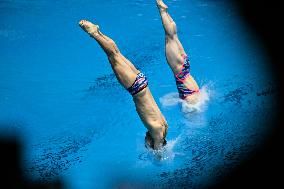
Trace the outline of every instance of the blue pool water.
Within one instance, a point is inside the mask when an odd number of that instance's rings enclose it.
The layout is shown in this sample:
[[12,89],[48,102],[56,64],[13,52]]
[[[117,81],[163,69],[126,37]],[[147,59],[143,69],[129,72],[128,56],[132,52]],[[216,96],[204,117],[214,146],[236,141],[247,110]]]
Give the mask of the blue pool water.
[[[159,15],[154,0],[73,1],[55,1],[1,0],[0,5],[0,124],[0,132],[5,135],[17,132],[24,142],[24,170],[30,178],[50,181],[60,176],[64,181],[66,188],[114,188],[123,187],[178,188],[184,186],[195,188],[202,188],[218,181],[261,146],[270,130],[269,120],[273,119],[275,89],[270,68],[266,66],[268,60],[261,44],[241,20],[235,7],[228,1],[168,0],[169,11],[177,24],[179,37],[191,59],[192,74],[204,90],[204,103],[197,107],[198,111],[190,112],[176,99],[177,93],[173,76],[166,62],[164,54],[164,35]],[[79,19],[87,19],[99,24],[102,31],[115,40],[122,53],[138,68],[147,75],[152,93],[169,124],[168,143],[162,154],[162,160],[158,160],[153,152],[147,150],[144,146],[145,129],[136,112],[131,97],[117,82],[105,55],[96,42],[86,35],[78,26]]]

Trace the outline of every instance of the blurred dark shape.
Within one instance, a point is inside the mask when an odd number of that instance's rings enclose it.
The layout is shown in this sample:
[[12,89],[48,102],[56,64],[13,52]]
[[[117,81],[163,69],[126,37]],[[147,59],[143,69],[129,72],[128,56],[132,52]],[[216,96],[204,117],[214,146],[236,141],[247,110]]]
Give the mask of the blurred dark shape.
[[277,103],[277,107],[275,107],[274,120],[269,120],[269,124],[265,126],[271,129],[268,139],[266,141],[247,161],[242,162],[242,164],[235,169],[220,182],[215,184],[213,188],[284,188],[284,184],[282,180],[283,174],[282,172],[283,168],[283,140],[280,138],[283,138],[283,113],[282,109],[283,101],[283,72],[283,66],[281,65],[283,62],[283,30],[281,26],[283,22],[283,7],[281,1],[260,1],[252,0],[248,1],[244,0],[235,0],[235,3],[240,12],[241,17],[243,20],[261,42],[264,47],[269,59],[268,66],[271,66],[277,91],[277,97],[275,100]]
[[15,137],[6,137],[0,136],[0,147],[1,151],[0,160],[0,172],[1,170],[0,179],[0,188],[11,189],[59,189],[63,188],[61,183],[58,181],[51,183],[31,182],[25,179],[23,169],[22,171],[21,161],[22,151],[19,139]]

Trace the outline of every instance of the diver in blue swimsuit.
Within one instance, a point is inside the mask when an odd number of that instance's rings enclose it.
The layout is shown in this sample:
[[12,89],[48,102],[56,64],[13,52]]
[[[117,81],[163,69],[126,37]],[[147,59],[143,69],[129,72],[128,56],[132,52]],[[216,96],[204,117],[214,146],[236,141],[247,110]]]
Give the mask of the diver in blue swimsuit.
[[129,92],[132,96],[136,107],[137,112],[145,126],[149,130],[146,132],[145,143],[146,147],[149,147],[156,150],[166,145],[166,138],[168,126],[166,121],[160,110],[157,105],[149,89],[148,85],[148,81],[145,75],[135,68],[133,64],[121,54],[119,50],[113,40],[108,37],[100,32],[98,25],[95,25],[90,22],[82,19],[79,23],[80,27],[85,31],[93,38],[97,41],[106,54],[108,58],[110,64],[118,80]]
[[177,87],[178,93],[179,93],[179,97],[187,102],[191,103],[195,103],[198,101],[199,93],[199,87],[194,79],[190,73],[190,62],[188,57],[185,52],[183,47],[177,36],[177,28],[175,23],[169,14],[167,5],[164,4],[162,0],[156,0],[162,21],[163,27],[165,32],[166,48],[166,58],[168,63],[170,67],[173,72]]

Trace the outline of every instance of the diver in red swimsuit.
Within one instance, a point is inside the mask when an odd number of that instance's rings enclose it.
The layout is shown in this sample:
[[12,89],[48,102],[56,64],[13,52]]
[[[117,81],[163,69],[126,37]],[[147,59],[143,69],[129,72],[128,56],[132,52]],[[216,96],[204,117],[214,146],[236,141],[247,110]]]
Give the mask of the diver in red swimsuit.
[[179,95],[180,98],[192,104],[197,103],[199,95],[199,87],[198,85],[190,73],[190,62],[177,35],[177,28],[175,23],[167,11],[168,7],[164,4],[162,0],[156,0],[157,4],[161,17],[165,33],[166,45],[166,58],[169,65],[174,74]]

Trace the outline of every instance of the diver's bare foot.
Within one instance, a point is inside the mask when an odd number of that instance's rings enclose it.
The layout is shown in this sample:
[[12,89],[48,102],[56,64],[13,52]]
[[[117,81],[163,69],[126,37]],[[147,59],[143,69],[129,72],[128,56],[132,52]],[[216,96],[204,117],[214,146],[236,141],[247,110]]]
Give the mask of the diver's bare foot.
[[89,35],[94,37],[100,34],[99,27],[99,26],[92,23],[86,20],[81,20],[79,23],[80,27],[89,34]]
[[169,7],[165,4],[164,3],[162,0],[156,0],[158,8],[161,10],[167,10],[168,8]]

